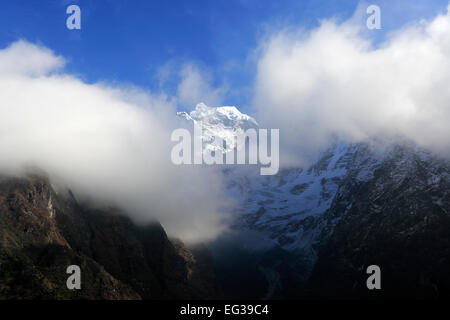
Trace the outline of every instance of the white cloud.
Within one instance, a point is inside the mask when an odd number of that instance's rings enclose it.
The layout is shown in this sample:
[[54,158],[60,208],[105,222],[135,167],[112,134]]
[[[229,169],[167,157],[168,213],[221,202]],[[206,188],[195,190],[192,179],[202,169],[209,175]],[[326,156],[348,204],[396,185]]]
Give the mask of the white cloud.
[[228,204],[221,191],[221,181],[215,173],[204,168],[174,166],[170,159],[170,134],[175,125],[175,106],[162,97],[153,96],[136,88],[115,88],[102,84],[87,84],[63,71],[64,59],[56,56],[47,49],[20,40],[0,52],[0,174],[19,174],[29,167],[37,167],[47,172],[56,183],[70,187],[79,198],[93,201],[97,204],[116,205],[126,210],[135,221],[148,222],[154,219],[161,221],[168,233],[189,241],[205,240],[215,237],[224,227],[221,209]]
[[52,71],[56,71],[62,68],[65,64],[64,58],[52,54],[51,50],[31,44],[21,40],[14,43],[5,49],[0,51],[0,73],[3,75],[19,73],[30,76],[43,76]]
[[261,47],[262,53],[259,61],[254,103],[258,111],[257,119],[266,126],[280,129],[280,138],[284,147],[280,160],[286,163],[295,163],[307,161],[334,138],[352,141],[361,141],[378,137],[400,137],[410,139],[423,146],[448,154],[450,143],[450,13],[439,15],[432,20],[412,24],[389,35],[384,43],[375,47],[371,41],[364,23],[355,19],[339,24],[332,20],[324,20],[319,27],[308,33],[302,32],[282,31],[271,37]]
[[226,87],[214,87],[211,85],[212,79],[211,75],[207,72],[202,70],[193,64],[185,64],[180,71],[181,80],[178,86],[178,98],[181,104],[193,106],[202,101],[209,105],[217,106],[223,103],[224,96],[227,91]]

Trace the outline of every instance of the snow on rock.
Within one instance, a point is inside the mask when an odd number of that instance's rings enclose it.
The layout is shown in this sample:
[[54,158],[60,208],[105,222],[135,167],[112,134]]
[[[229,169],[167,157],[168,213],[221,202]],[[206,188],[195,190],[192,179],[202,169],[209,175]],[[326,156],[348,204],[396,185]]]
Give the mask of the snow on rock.
[[[251,117],[242,113],[234,106],[209,107],[203,103],[199,103],[189,114],[185,112],[178,112],[177,114],[179,117],[196,124],[201,124],[203,128],[203,140],[207,142],[205,147],[205,151],[218,150],[222,152],[227,152],[236,148],[240,149],[242,147],[236,145],[235,137],[241,135],[247,130],[252,128],[257,129],[259,124]],[[216,144],[213,137],[218,137],[226,142],[226,146]]]

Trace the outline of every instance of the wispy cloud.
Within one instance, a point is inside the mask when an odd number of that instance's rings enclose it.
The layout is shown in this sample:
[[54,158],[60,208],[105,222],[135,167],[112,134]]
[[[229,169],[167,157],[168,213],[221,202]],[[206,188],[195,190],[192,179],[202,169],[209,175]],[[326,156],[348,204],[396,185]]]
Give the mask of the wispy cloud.
[[177,92],[178,98],[181,104],[189,105],[193,106],[202,101],[209,105],[217,106],[222,104],[225,95],[228,90],[226,86],[221,86],[215,87],[211,85],[212,81],[212,77],[208,72],[201,69],[193,64],[188,63],[183,66],[179,74],[181,79],[180,83],[179,83]]

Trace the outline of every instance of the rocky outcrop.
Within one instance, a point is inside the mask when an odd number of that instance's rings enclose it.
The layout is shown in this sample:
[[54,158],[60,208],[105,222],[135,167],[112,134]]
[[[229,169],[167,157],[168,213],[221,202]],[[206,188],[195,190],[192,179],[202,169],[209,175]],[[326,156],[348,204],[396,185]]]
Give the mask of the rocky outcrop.
[[[420,298],[450,298],[450,292],[450,185],[450,167],[449,162],[418,150],[403,146],[397,146],[388,155],[374,173],[373,178],[366,181],[360,181],[349,175],[340,188],[331,208],[325,215],[330,225],[337,222],[329,236],[325,237],[305,295],[309,297],[326,298]],[[366,284],[368,276],[366,270],[369,265],[378,265],[381,270],[381,290],[368,290]]]
[[[0,298],[7,299],[198,299],[219,297],[213,271],[208,266],[208,253],[198,249],[194,254],[179,241],[174,244],[167,236],[160,224],[156,222],[145,226],[138,226],[116,209],[92,209],[77,202],[70,191],[57,192],[47,179],[38,176],[23,178],[1,177],[0,185]],[[70,265],[77,265],[81,267],[82,281],[82,290],[67,290],[66,283],[68,276],[65,269]]]

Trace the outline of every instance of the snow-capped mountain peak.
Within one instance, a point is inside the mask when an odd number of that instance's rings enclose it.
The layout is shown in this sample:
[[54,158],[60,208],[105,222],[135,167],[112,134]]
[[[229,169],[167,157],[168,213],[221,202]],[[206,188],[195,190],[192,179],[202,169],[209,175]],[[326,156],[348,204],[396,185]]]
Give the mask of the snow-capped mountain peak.
[[255,128],[259,126],[255,119],[251,117],[246,114],[242,113],[234,106],[228,106],[210,107],[202,102],[197,104],[194,110],[189,113],[183,112],[178,112],[178,115],[189,120],[201,121],[207,123],[214,125],[222,125],[227,128],[233,129]]
[[[234,106],[228,106],[210,107],[203,103],[198,103],[194,110],[189,113],[183,112],[177,112],[178,116],[196,124],[201,123],[203,130],[203,140],[207,142],[205,150],[219,150],[226,153],[236,147],[235,137],[242,134],[247,130],[251,128],[258,129],[258,124],[256,120],[246,114],[242,113]],[[218,137],[226,142],[226,148],[220,145],[214,144],[214,137]]]

